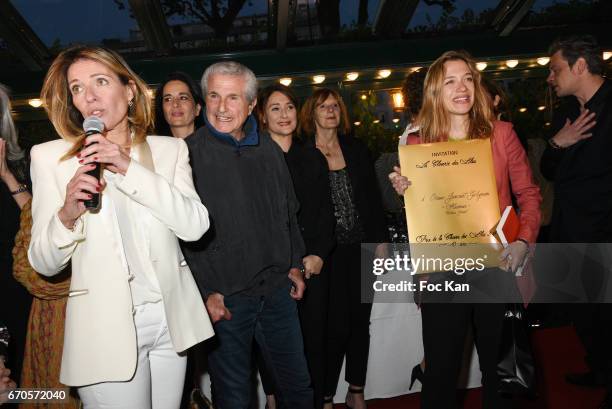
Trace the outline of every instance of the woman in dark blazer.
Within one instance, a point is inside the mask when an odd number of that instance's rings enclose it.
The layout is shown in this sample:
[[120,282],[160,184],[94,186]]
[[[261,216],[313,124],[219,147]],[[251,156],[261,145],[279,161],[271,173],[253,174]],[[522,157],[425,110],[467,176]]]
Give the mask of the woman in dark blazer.
[[[325,397],[327,407],[331,409],[332,399],[336,389],[344,357],[346,353],[346,381],[350,384],[346,401],[347,407],[361,409],[366,407],[363,392],[366,376],[369,347],[369,326],[371,303],[362,303],[361,263],[369,261],[362,259],[361,242],[382,243],[386,241],[386,230],[383,210],[371,156],[366,146],[359,140],[349,136],[350,128],[347,110],[341,97],[335,90],[317,89],[306,102],[301,112],[301,127],[303,134],[311,136],[310,141],[326,158],[336,225],[335,233],[337,245],[330,258],[331,277],[330,282],[330,305],[328,316],[327,368]],[[383,245],[378,245],[377,254],[382,251]]]
[[[260,90],[258,97],[257,111],[260,129],[268,132],[271,138],[277,143],[284,153],[300,206],[298,221],[306,247],[306,255],[303,259],[304,271],[307,279],[307,291],[298,305],[304,340],[305,351],[314,392],[315,409],[323,408],[326,350],[326,332],[321,330],[321,323],[326,322],[329,290],[329,272],[327,266],[327,258],[335,244],[334,231],[335,222],[330,194],[326,161],[319,151],[294,138],[298,120],[297,116],[298,108],[297,99],[290,88],[277,83]],[[275,407],[273,401],[274,388],[269,372],[265,370],[265,364],[260,360],[260,371],[269,409]]]

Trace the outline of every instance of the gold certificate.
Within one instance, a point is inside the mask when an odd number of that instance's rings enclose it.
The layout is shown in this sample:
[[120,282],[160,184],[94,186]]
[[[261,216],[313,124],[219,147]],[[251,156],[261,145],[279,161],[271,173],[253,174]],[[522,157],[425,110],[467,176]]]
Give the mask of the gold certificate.
[[[493,165],[491,145],[489,139],[476,139],[471,140],[412,145],[403,145],[398,148],[402,173],[412,182],[404,194],[405,206],[412,259],[433,257],[438,258],[469,257],[479,258],[488,267],[499,266],[498,258],[500,247],[489,231],[500,219],[499,202]],[[433,263],[432,267],[421,268],[416,273],[440,271],[439,264]]]

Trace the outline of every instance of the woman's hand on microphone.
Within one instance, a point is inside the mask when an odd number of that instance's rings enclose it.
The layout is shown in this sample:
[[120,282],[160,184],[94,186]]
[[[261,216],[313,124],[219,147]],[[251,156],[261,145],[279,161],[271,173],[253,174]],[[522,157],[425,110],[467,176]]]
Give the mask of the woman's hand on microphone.
[[94,134],[86,138],[84,146],[88,146],[77,155],[80,164],[85,165],[94,162],[105,164],[105,168],[114,173],[125,175],[131,161],[128,150],[110,141],[106,138],[99,134]]
[[85,173],[94,169],[96,164],[90,163],[79,167],[72,178],[67,184],[65,200],[64,204],[58,213],[59,219],[66,228],[72,229],[76,221],[86,210],[83,201],[91,199],[93,193],[100,192],[103,188],[103,182],[101,183],[93,176]]

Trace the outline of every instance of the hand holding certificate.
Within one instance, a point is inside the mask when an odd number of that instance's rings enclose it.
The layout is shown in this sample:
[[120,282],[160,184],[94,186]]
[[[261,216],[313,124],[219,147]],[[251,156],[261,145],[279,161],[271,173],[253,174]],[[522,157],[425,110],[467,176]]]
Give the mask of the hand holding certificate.
[[[499,245],[489,231],[500,219],[499,203],[493,166],[490,139],[475,139],[462,141],[399,146],[399,154],[402,173],[409,178],[411,185],[404,193],[406,213],[412,257],[422,256],[438,258],[471,257],[475,259],[482,259],[485,266],[498,266]],[[417,273],[440,271],[438,266],[423,269]]]

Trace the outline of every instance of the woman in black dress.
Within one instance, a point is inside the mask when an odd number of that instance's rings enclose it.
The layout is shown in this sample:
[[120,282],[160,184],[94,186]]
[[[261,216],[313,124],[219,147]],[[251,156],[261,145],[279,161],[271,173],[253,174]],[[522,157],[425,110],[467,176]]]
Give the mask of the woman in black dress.
[[[278,84],[262,89],[258,96],[257,112],[260,126],[279,146],[283,150],[300,206],[298,221],[305,244],[307,254],[303,259],[304,273],[309,279],[304,297],[298,304],[306,354],[314,393],[315,408],[321,408],[323,404],[325,373],[325,346],[326,340],[325,331],[321,331],[321,323],[326,322],[329,288],[329,272],[327,268],[327,258],[335,243],[334,236],[334,219],[329,187],[326,162],[323,156],[315,149],[294,138],[297,125],[298,106],[296,97],[288,87]],[[270,382],[263,372],[262,379],[267,396],[271,395]],[[268,406],[272,407],[270,398]]]
[[[385,243],[387,235],[385,219],[371,155],[364,143],[350,135],[350,125],[346,107],[340,95],[334,90],[323,88],[315,91],[302,108],[300,125],[304,135],[309,136],[309,140],[326,158],[336,225],[335,233],[337,246],[330,256],[331,277],[330,282],[330,298],[333,302],[328,311],[327,367],[325,393],[327,407],[331,408],[332,398],[335,393],[343,360],[346,353],[346,381],[350,384],[345,404],[350,408],[361,409],[366,407],[363,391],[365,385],[369,347],[369,330],[371,303],[362,302],[361,271],[362,256],[361,243]],[[378,245],[376,254],[382,256],[383,245]]]

